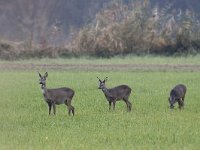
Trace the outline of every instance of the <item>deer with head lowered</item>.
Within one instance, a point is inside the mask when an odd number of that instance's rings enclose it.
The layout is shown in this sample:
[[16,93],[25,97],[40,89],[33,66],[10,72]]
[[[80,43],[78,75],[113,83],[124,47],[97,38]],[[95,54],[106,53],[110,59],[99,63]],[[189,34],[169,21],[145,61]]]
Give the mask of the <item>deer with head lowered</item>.
[[172,109],[174,108],[174,104],[177,102],[178,102],[179,108],[180,109],[184,107],[184,102],[187,89],[185,85],[181,84],[179,84],[175,86],[170,92],[170,97],[168,99],[170,106],[171,110]]
[[39,84],[41,84],[41,88],[44,98],[48,105],[49,109],[49,116],[51,113],[51,109],[53,106],[53,110],[54,116],[56,113],[56,105],[65,104],[68,108],[68,114],[70,115],[72,111],[73,116],[75,110],[73,106],[71,104],[72,99],[74,95],[74,91],[71,89],[66,87],[51,89],[47,89],[46,86],[46,80],[48,76],[48,73],[46,72],[43,77],[38,71],[39,77]]
[[127,111],[131,111],[132,105],[130,101],[129,102],[129,97],[131,93],[131,88],[127,85],[120,85],[113,88],[108,89],[107,87],[106,89],[105,82],[107,81],[107,77],[103,80],[102,80],[97,77],[99,80],[99,90],[100,88],[103,92],[105,96],[109,103],[109,111],[111,108],[112,103],[113,105],[113,110],[115,109],[115,105],[116,101],[122,100],[126,103],[127,107]]

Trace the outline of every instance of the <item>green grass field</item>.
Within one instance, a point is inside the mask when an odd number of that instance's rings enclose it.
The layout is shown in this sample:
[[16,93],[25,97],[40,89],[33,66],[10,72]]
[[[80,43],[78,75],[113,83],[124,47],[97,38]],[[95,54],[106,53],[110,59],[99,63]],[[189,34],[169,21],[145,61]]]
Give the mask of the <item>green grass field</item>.
[[[186,57],[186,56],[173,57],[157,56],[152,55],[140,56],[135,56],[131,55],[125,56],[117,56],[110,59],[108,58],[94,58],[86,56],[81,57],[77,59],[78,58],[70,58],[66,59],[62,58],[51,59],[47,58],[43,58],[38,60],[34,59],[24,60],[17,60],[12,62],[20,64],[28,63],[41,64],[47,64],[45,63],[52,64],[95,64],[93,63],[100,64],[200,64],[200,54],[196,55],[190,55]],[[9,63],[11,62],[9,61],[2,60],[1,59],[0,64]]]
[[[43,98],[38,81],[38,76],[34,70],[30,71],[19,71],[5,70],[0,72],[0,149],[92,149],[176,149],[199,149],[200,145],[200,98],[199,94],[200,90],[200,72],[184,72],[134,71],[128,71],[124,72],[116,71],[74,71],[50,70],[47,82],[47,87],[51,88],[67,86],[75,89],[75,95],[72,104],[76,110],[74,117],[68,116],[66,106],[64,105],[57,106],[57,115],[48,116],[48,108]],[[108,104],[101,90],[97,89],[98,83],[97,76],[103,78],[108,76],[107,87],[112,87],[121,84],[128,84],[133,90],[130,99],[132,103],[133,109],[129,114],[126,110],[126,106],[124,102],[120,101],[116,103],[116,110],[108,111]],[[186,96],[186,102],[184,110],[180,110],[176,107],[173,111],[169,109],[169,106],[167,98],[172,87],[179,83],[184,83],[188,89]],[[149,63],[156,61],[148,59]],[[174,61],[173,63],[179,63]]]

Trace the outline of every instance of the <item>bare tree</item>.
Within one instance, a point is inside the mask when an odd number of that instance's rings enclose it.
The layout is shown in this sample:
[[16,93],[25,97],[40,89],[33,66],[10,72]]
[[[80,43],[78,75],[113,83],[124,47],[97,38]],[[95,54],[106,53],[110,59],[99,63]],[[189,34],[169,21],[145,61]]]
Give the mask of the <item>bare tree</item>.
[[48,29],[48,25],[50,21],[50,19],[49,15],[51,10],[55,3],[55,1],[53,0],[27,0],[16,0],[15,2],[16,6],[14,12],[17,17],[17,21],[19,22],[18,26],[20,30],[23,34],[24,39],[26,39],[28,43],[28,48],[32,48],[34,40],[36,42],[41,42],[36,40],[37,39],[39,39],[40,40],[45,38],[45,35]]

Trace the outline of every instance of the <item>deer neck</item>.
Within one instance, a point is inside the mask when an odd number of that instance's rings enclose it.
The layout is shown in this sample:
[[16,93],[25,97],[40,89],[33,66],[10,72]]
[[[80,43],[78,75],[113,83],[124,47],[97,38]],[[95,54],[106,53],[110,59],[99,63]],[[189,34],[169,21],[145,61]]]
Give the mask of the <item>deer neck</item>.
[[110,96],[110,92],[109,91],[105,86],[102,90],[105,95],[106,96]]
[[45,98],[46,94],[47,96],[47,91],[46,84],[42,84],[41,86],[41,90]]

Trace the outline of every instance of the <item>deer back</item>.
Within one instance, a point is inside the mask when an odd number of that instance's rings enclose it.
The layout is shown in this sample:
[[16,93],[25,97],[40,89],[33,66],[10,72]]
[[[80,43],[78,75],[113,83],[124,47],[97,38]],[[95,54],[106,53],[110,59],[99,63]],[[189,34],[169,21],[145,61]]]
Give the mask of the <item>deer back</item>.
[[117,99],[121,99],[125,97],[128,97],[129,96],[131,92],[131,88],[129,86],[125,85],[119,85],[121,86],[117,86],[113,88],[107,90],[109,91],[110,95],[113,95],[111,96]]
[[74,94],[74,91],[72,89],[65,87],[62,88],[51,89],[47,89],[47,99],[54,101],[55,101],[56,104],[60,104],[64,103],[65,100],[73,99],[72,98]]
[[187,90],[185,85],[181,84],[180,84],[176,86],[171,90],[170,95],[170,97],[179,98],[181,98],[185,96],[186,92],[186,90]]

